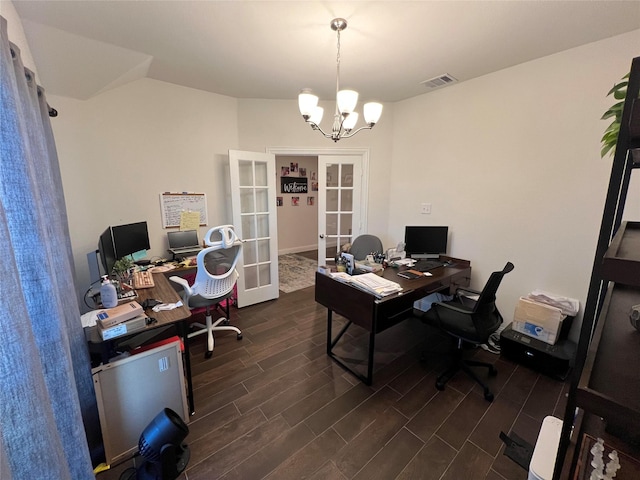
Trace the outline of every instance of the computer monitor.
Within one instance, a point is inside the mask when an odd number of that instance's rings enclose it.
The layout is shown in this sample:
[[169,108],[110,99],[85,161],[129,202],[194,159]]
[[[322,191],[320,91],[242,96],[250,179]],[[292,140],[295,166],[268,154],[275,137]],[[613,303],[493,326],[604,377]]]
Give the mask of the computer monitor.
[[146,222],[138,222],[136,223],[109,227],[100,235],[98,247],[102,266],[106,274],[110,274],[116,261],[128,255],[144,250],[150,249],[147,224]]
[[413,258],[438,258],[440,254],[447,254],[448,226],[405,226],[405,251],[407,256]]
[[116,257],[119,259],[137,252],[150,249],[147,224],[145,221],[135,223],[117,226],[112,227],[113,238]]
[[108,227],[99,237],[98,247],[101,263],[105,274],[109,275],[112,272],[115,261],[117,260],[114,247],[111,227]]

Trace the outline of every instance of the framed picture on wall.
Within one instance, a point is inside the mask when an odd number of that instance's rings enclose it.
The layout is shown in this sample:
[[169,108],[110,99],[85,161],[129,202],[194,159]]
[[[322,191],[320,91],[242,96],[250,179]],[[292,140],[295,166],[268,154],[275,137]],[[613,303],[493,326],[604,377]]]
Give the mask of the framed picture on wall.
[[290,165],[290,171],[291,173],[298,172],[298,163],[296,162],[291,162]]
[[291,197],[291,205],[294,206],[299,206],[300,197],[296,196],[292,196],[294,197]]
[[312,182],[311,186],[311,190],[314,191],[318,191],[318,182]]
[[283,166],[281,168],[281,176],[288,176],[290,173],[289,167]]
[[312,171],[311,174],[311,180],[313,181],[317,180],[317,173],[314,171]]
[[277,197],[276,198],[276,206],[279,207],[283,206],[283,197],[279,196]]
[[302,177],[307,177],[307,169],[304,167],[300,167],[299,170],[299,176]]
[[315,204],[315,197],[311,196],[307,197],[307,205],[310,206],[314,206]]

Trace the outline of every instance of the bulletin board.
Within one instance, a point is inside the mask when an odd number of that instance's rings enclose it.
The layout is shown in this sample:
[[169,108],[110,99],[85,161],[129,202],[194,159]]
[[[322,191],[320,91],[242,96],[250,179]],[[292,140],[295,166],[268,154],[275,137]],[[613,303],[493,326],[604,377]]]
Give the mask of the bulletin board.
[[193,193],[187,192],[177,193],[165,192],[160,194],[160,199],[163,228],[180,227],[184,222],[186,214],[194,212],[198,212],[200,217],[199,226],[206,226],[208,222],[206,195],[205,193]]

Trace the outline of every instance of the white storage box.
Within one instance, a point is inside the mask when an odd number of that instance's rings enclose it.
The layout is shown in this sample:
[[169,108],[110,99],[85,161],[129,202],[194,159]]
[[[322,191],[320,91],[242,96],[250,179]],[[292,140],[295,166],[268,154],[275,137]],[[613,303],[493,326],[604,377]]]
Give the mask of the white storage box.
[[555,344],[559,336],[563,321],[566,317],[559,308],[536,302],[528,298],[521,297],[516,306],[512,328],[517,331],[524,334],[538,339],[549,344]]
[[529,467],[528,480],[552,480],[554,468],[558,450],[563,421],[553,416],[547,416],[543,421],[534,450]]

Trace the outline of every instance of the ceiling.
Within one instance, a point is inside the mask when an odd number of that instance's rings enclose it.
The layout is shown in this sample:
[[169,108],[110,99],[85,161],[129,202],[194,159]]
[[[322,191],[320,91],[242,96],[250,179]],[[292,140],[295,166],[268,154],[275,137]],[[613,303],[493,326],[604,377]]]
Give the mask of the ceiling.
[[325,101],[335,98],[336,35],[329,26],[334,17],[346,18],[349,26],[341,35],[341,86],[359,90],[361,100],[398,101],[430,91],[421,82],[446,73],[463,81],[561,51],[640,28],[640,0],[502,1],[194,1],[182,0],[56,1],[13,0],[37,68],[40,82],[49,93],[83,100],[133,80],[146,77],[238,98],[295,99],[301,87],[310,87]]

